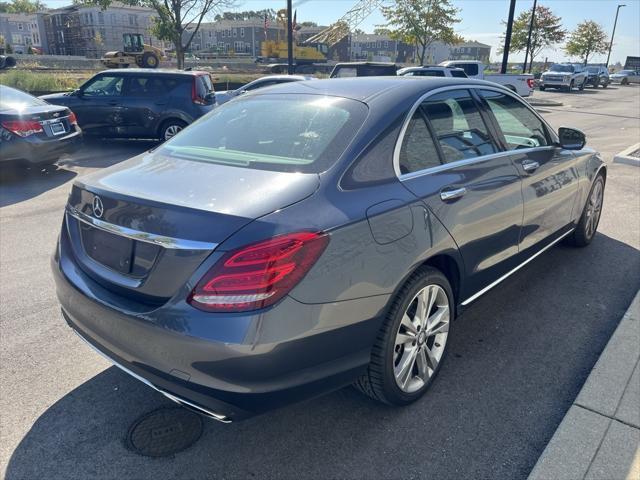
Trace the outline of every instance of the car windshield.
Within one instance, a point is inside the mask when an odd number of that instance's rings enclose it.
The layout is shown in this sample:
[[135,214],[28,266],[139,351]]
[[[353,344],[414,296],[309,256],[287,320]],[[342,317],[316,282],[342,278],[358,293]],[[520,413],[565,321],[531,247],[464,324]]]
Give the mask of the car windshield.
[[368,109],[364,103],[344,98],[314,95],[264,95],[251,96],[221,105],[159,148],[160,154],[198,161],[275,171],[318,173],[327,169],[340,157],[365,119]]
[[29,107],[48,105],[45,101],[39,99],[21,91],[8,87],[0,85],[0,110],[4,111],[9,110],[17,110],[19,111]]
[[566,72],[570,73],[574,72],[574,67],[569,65],[561,65],[555,64],[550,67],[550,71],[555,72]]
[[599,71],[599,67],[587,67],[586,71],[587,70],[590,73],[598,73]]

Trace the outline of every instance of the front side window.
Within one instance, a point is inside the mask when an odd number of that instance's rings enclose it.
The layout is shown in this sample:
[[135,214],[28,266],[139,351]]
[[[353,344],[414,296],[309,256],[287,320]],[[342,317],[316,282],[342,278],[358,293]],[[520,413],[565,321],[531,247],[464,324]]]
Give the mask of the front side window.
[[467,76],[474,76],[478,75],[479,71],[478,64],[472,63],[468,64],[464,64],[456,65],[456,67],[461,68],[463,69]]
[[468,90],[455,90],[441,93],[428,98],[421,106],[434,131],[443,154],[445,163],[496,153],[498,150],[485,124],[477,107]]
[[400,152],[399,165],[401,174],[405,174],[414,172],[441,165],[438,152],[432,136],[425,121],[422,111],[419,108],[414,114],[408,124],[404,135]]
[[116,96],[121,95],[123,83],[123,77],[119,76],[103,75],[91,80],[85,84],[82,89],[83,95],[95,97]]
[[451,70],[451,76],[455,78],[467,78],[467,76],[465,72],[461,70]]
[[479,90],[479,94],[485,100],[493,114],[503,134],[509,150],[513,150],[545,146],[549,144],[543,122],[528,108],[515,98],[501,92],[486,90]]
[[338,160],[364,121],[368,110],[365,104],[354,100],[316,95],[277,95],[272,94],[239,99],[222,105],[200,119],[171,140],[163,144],[157,153],[190,160],[255,169],[294,172],[321,173]]

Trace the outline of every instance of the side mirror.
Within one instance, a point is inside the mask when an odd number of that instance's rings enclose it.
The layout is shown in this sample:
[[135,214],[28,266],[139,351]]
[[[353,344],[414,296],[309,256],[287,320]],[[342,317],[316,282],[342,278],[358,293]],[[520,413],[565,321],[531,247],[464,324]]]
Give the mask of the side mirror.
[[216,103],[216,99],[215,92],[210,92],[206,94],[205,99],[207,103],[212,104]]
[[586,138],[585,134],[581,131],[577,129],[566,127],[560,127],[558,131],[559,141],[560,145],[563,149],[572,150],[581,150],[586,144]]

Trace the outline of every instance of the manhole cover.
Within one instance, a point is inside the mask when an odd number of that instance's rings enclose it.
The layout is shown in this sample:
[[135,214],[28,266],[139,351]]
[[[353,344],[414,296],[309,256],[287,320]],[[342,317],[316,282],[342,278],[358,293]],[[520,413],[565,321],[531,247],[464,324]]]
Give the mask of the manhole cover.
[[127,440],[131,449],[142,455],[154,457],[160,457],[172,455],[188,448],[198,440],[202,433],[202,421],[199,415],[181,407],[164,407],[145,414],[133,423],[129,430]]

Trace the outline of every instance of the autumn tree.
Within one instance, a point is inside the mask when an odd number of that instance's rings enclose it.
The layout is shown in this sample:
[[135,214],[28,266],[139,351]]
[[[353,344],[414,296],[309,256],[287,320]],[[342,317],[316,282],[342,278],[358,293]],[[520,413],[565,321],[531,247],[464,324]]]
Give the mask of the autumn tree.
[[569,38],[564,49],[569,55],[578,57],[583,61],[586,66],[590,57],[594,54],[602,54],[607,52],[608,48],[608,35],[599,24],[594,21],[588,20],[579,24],[574,31],[570,33]]
[[[535,15],[531,35],[531,42],[529,51],[530,57],[529,72],[534,60],[544,49],[553,47],[564,40],[567,32],[563,29],[560,17],[555,15],[549,8],[542,5],[538,5],[535,11]],[[512,37],[511,39],[510,50],[516,52],[523,52],[526,50],[531,19],[531,10],[522,11],[513,24]]]
[[[150,30],[158,39],[172,42],[175,47],[178,68],[184,68],[184,55],[189,48],[203,21],[211,17],[222,8],[229,7],[235,4],[234,0],[121,0],[120,3],[151,8],[158,13]],[[111,4],[113,0],[76,0],[76,3],[98,5],[105,9]]]
[[453,6],[451,0],[394,0],[393,4],[380,7],[387,22],[382,28],[388,29],[391,38],[413,45],[417,47],[420,64],[424,64],[424,60],[427,49],[435,42],[439,41],[445,44],[457,44],[464,40],[454,32],[453,25],[461,21],[457,16],[459,10]]

